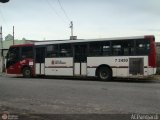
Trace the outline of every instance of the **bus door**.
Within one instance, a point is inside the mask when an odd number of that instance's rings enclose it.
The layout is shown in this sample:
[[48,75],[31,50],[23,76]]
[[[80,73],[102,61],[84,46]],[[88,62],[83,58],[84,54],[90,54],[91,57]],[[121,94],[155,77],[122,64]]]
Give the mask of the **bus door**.
[[75,45],[74,48],[74,75],[77,76],[86,76],[87,74],[87,45]]
[[45,63],[44,65],[45,61],[45,47],[39,47],[37,48],[36,49],[36,54],[35,63],[36,61],[35,68],[36,66],[35,71],[36,75],[44,75],[45,74],[44,69],[45,71]]

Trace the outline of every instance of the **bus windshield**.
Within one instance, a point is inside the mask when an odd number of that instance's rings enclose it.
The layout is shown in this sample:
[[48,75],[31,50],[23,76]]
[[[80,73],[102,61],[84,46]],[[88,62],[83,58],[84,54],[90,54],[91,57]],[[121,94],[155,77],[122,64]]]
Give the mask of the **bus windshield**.
[[10,48],[7,55],[7,60],[10,61],[16,61],[19,57],[19,48],[17,47],[12,47],[14,48]]

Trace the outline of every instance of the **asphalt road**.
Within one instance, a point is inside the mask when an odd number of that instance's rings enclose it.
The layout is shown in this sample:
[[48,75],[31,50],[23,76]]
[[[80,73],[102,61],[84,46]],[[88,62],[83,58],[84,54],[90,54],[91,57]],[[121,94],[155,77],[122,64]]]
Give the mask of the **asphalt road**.
[[160,81],[129,81],[119,80],[106,82],[93,80],[63,79],[54,78],[50,79],[42,78],[35,78],[31,79],[21,78],[14,78],[2,76],[0,78],[0,112],[9,111],[13,113],[28,114],[133,114],[137,113],[144,114],[160,114]]

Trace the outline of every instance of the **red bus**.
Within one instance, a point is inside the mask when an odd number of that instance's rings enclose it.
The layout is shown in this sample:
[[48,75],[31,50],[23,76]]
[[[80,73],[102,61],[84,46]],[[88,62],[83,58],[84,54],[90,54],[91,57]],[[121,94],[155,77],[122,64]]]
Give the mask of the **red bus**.
[[6,70],[8,74],[23,75],[25,77],[30,77],[38,75],[42,75],[63,76],[92,76],[100,78],[102,80],[109,80],[113,77],[128,77],[126,78],[135,77],[145,77],[152,75],[156,73],[156,52],[155,39],[153,35],[148,36],[124,37],[117,38],[95,39],[86,39],[68,40],[52,41],[48,41],[36,42],[33,44],[14,45],[10,46],[7,56]]

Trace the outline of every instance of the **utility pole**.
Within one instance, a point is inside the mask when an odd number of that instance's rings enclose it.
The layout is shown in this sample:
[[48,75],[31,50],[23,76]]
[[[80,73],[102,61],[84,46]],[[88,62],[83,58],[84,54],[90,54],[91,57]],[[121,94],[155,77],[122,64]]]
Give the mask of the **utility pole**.
[[1,51],[0,56],[0,71],[2,74],[4,66],[3,52],[3,43],[2,39],[3,41],[2,34],[2,25],[0,28],[0,38],[1,48],[0,53]]
[[76,40],[77,38],[77,36],[74,36],[73,33],[73,22],[72,20],[70,24],[71,32],[70,40]]
[[72,20],[70,24],[71,32],[71,36],[73,36],[73,22]]
[[3,54],[2,55],[3,48],[3,44],[2,31],[2,25],[0,28],[0,37],[1,49],[1,57]]
[[13,27],[13,46],[14,44],[14,25]]

